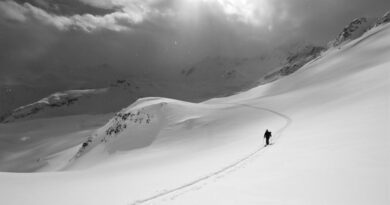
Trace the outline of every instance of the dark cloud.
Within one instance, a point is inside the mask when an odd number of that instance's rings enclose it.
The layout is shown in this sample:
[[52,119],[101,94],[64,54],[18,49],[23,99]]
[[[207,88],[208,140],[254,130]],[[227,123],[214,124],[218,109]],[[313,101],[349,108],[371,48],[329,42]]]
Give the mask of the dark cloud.
[[15,73],[26,73],[38,76],[48,72],[61,73],[66,70],[76,72],[102,66],[117,72],[123,72],[135,75],[141,73],[155,73],[156,76],[167,75],[185,66],[208,56],[219,56],[250,57],[272,52],[276,49],[303,42],[325,43],[333,38],[352,19],[362,16],[379,16],[390,8],[390,2],[386,0],[269,0],[158,0],[81,0],[77,1],[57,0],[25,0],[11,1],[0,1],[0,73],[3,79]]
[[14,1],[20,4],[28,3],[38,8],[43,9],[48,12],[59,15],[63,15],[67,16],[80,14],[79,15],[87,14],[98,15],[105,15],[111,13],[115,11],[114,9],[110,9],[100,8],[88,5],[76,0],[16,0]]

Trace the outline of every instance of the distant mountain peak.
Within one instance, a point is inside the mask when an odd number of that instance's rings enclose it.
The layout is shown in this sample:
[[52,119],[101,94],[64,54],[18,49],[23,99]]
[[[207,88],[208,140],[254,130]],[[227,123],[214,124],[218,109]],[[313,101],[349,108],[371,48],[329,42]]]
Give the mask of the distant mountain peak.
[[376,20],[374,19],[370,19],[365,17],[361,17],[353,20],[346,26],[343,28],[342,32],[338,35],[334,41],[332,41],[330,46],[338,46],[342,44],[351,40],[353,40],[359,37],[372,27],[372,23]]
[[297,47],[297,49],[289,54],[289,56],[287,56],[285,60],[285,64],[275,70],[272,71],[266,75],[261,79],[260,78],[260,83],[263,84],[277,80],[282,77],[285,76],[289,75],[293,73],[308,63],[316,59],[321,56],[321,54],[326,48],[321,46],[311,45],[307,45],[303,46]]
[[351,21],[348,25],[344,27],[341,33],[337,36],[335,40],[334,40],[329,43],[329,47],[335,47],[350,41],[358,38],[364,34],[367,31],[374,27],[390,22],[390,11],[387,11],[382,17],[378,18],[371,18],[363,17],[357,18]]

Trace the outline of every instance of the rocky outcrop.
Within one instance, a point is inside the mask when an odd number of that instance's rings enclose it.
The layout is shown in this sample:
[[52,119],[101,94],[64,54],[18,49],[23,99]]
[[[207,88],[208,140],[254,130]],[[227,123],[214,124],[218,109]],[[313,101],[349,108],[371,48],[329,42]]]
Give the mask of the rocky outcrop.
[[374,19],[369,19],[365,17],[361,17],[361,18],[354,19],[350,24],[343,28],[342,32],[338,35],[334,41],[330,42],[330,47],[335,47],[340,45],[351,40],[353,40],[359,37],[372,27],[372,23],[374,22]]
[[297,52],[292,53],[286,58],[286,62],[285,63],[282,67],[277,70],[270,73],[263,77],[263,78],[260,83],[267,83],[278,79],[281,77],[289,75],[295,72],[303,66],[309,62],[319,57],[321,54],[325,49],[324,47],[318,46],[308,45],[296,51]]
[[49,110],[55,108],[67,107],[73,105],[77,101],[86,96],[94,95],[104,93],[107,89],[91,89],[89,90],[70,90],[68,91],[55,93],[38,101],[18,108],[14,110],[8,114],[3,116],[0,122],[5,123],[13,122],[21,119],[25,119],[29,118],[46,110]]
[[379,18],[376,24],[376,26],[378,26],[382,24],[389,23],[390,21],[390,11],[388,11],[388,12],[384,14],[381,18]]
[[371,29],[377,26],[388,23],[390,22],[390,11],[389,11],[379,18],[369,18],[363,17],[355,19],[353,21],[343,28],[342,32],[337,36],[335,40],[334,40],[329,43],[329,47],[336,47],[341,45],[352,40],[356,39],[360,37],[366,32]]

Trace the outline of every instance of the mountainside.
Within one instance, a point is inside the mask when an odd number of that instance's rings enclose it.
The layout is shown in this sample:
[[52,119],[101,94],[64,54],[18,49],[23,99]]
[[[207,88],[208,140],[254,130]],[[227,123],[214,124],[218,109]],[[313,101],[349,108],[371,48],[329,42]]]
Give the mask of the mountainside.
[[326,48],[319,46],[308,45],[301,48],[300,48],[293,53],[289,55],[284,63],[284,65],[280,67],[278,67],[269,73],[263,76],[259,81],[262,84],[268,83],[277,80],[282,77],[289,75],[293,73],[309,62],[314,60],[319,57],[320,57],[321,53],[326,50]]
[[[209,57],[193,65],[187,69],[183,69],[175,82],[166,80],[155,80],[144,78],[123,78],[114,81],[107,87],[99,89],[77,90],[58,92],[33,103],[18,108],[0,117],[0,122],[6,123],[40,118],[61,116],[87,114],[97,114],[114,112],[124,107],[133,102],[137,99],[144,96],[160,96],[196,102],[217,96],[227,96],[248,88],[262,75],[271,68],[278,66],[283,57],[276,55],[272,57],[266,56],[250,59],[243,58],[237,59],[222,57]],[[54,101],[49,101],[46,99],[57,99]],[[179,82],[181,86],[176,86]]]
[[190,100],[197,101],[204,99],[209,96],[202,96],[202,94],[197,94],[189,93],[185,87],[177,88],[173,91],[174,85],[171,83],[162,81],[155,83],[148,80],[139,78],[137,79],[124,79],[113,81],[107,88],[79,90],[72,90],[55,93],[38,101],[18,108],[14,110],[9,114],[4,115],[0,118],[0,122],[5,123],[43,118],[87,114],[101,114],[114,112],[124,107],[133,102],[137,99],[144,96],[149,96],[160,95],[172,97],[178,97]]
[[29,72],[25,72],[16,69],[5,73],[0,73],[0,116],[9,115],[11,111],[25,105],[33,103],[41,99],[57,92],[63,92],[67,90],[83,90],[89,88],[97,88],[106,87],[108,83],[120,78],[125,75],[121,72],[105,64],[90,66],[83,66],[71,68],[54,67],[50,68],[42,68],[36,65],[32,64],[33,71]]
[[[317,57],[322,49],[321,47],[309,46],[302,48],[297,52],[287,56],[281,52],[276,52],[272,55],[264,55],[260,57],[248,58],[209,57],[180,71],[176,82],[159,80],[153,80],[145,78],[124,78],[114,81],[107,87],[99,89],[78,90],[58,92],[33,103],[18,108],[0,117],[0,122],[6,123],[40,118],[87,114],[97,114],[114,112],[133,102],[137,99],[144,96],[156,96],[173,98],[196,102],[218,96],[227,96],[251,88],[263,76],[271,70],[284,64],[284,68],[275,73],[291,73],[311,59],[310,55]],[[53,98],[53,96],[62,96],[54,102],[46,102],[48,98]],[[177,82],[182,85],[177,87]],[[75,97],[74,93],[79,93]]]
[[378,26],[382,24],[389,23],[390,21],[390,11],[389,11],[382,16],[382,17],[377,20],[376,26]]
[[282,66],[276,68],[262,77],[259,81],[260,84],[265,84],[279,79],[283,77],[291,74],[295,72],[306,64],[311,62],[317,59],[321,54],[323,52],[334,47],[337,47],[356,39],[360,37],[365,33],[371,29],[377,26],[390,22],[390,12],[387,12],[383,17],[377,18],[369,18],[363,17],[355,19],[353,21],[343,28],[342,32],[333,40],[329,42],[327,47],[309,45],[299,48],[290,54],[282,64]]
[[346,26],[344,27],[342,31],[336,38],[336,39],[328,43],[329,48],[330,47],[335,47],[340,46],[340,45],[350,41],[358,38],[364,34],[366,32],[374,27],[390,22],[390,11],[389,11],[379,18],[369,18],[365,17],[357,18],[355,19]]
[[239,58],[217,57],[209,57],[181,71],[181,75],[185,77],[185,82],[188,84],[192,84],[196,85],[203,84],[213,86],[218,86],[215,88],[230,87],[241,87],[241,88],[250,84],[257,80],[271,69],[280,65],[285,57],[281,54],[276,52],[272,55],[265,55],[254,58]]
[[348,41],[353,40],[359,37],[368,30],[372,27],[375,22],[376,19],[372,18],[361,17],[361,18],[354,19],[351,23],[344,27],[343,31],[338,35],[334,41],[329,44],[334,47],[339,46],[339,45]]
[[[5,115],[3,118],[2,122],[5,123],[13,122],[19,120],[27,120],[32,118],[36,118],[43,117],[46,115],[53,117],[67,114],[76,113],[87,113],[92,111],[88,110],[90,106],[79,107],[77,111],[75,110],[73,105],[77,102],[84,101],[90,98],[106,95],[108,91],[108,88],[101,89],[79,90],[73,90],[62,92],[55,93],[34,103],[24,106],[18,108],[13,111],[9,116]],[[95,103],[89,102],[93,105]],[[66,110],[63,109],[65,106]],[[97,100],[97,98],[93,100]]]

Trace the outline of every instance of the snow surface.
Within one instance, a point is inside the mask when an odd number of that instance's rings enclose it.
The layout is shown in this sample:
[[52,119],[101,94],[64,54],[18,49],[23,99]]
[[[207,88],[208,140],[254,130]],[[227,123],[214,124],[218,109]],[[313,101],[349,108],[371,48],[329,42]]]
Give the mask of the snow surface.
[[[381,25],[337,49],[330,49],[320,58],[306,65],[295,73],[272,83],[260,86],[230,97],[213,99],[197,104],[162,98],[146,98],[139,100],[119,113],[102,127],[102,121],[107,120],[108,116],[77,116],[53,119],[65,126],[54,139],[50,134],[35,141],[37,134],[28,132],[31,127],[42,126],[42,132],[54,132],[57,124],[46,119],[36,122],[15,123],[1,126],[2,139],[7,139],[8,133],[13,133],[17,141],[26,135],[30,139],[21,143],[30,143],[30,150],[22,149],[17,152],[1,153],[2,165],[5,157],[10,162],[39,148],[48,155],[40,160],[46,162],[36,170],[41,173],[0,173],[0,202],[7,205],[48,204],[119,204],[260,204],[389,204],[389,152],[390,80],[390,25]],[[266,128],[274,133],[273,145],[265,148],[261,137]],[[83,150],[81,144],[88,136],[93,141]],[[121,125],[117,133],[107,134],[108,129]],[[137,113],[133,118],[122,118],[119,114]],[[84,128],[75,126],[80,120],[87,124]],[[65,142],[52,146],[59,138]],[[144,122],[148,114],[151,119],[149,123]],[[138,116],[144,116],[140,124]]]

